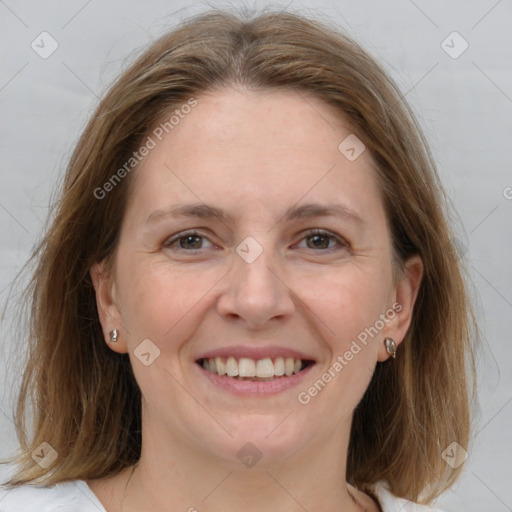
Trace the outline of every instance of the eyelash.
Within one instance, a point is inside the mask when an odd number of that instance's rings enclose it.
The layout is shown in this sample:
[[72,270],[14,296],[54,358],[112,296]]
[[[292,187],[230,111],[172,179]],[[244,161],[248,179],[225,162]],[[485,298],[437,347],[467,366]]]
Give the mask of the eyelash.
[[[334,241],[338,244],[338,248],[350,248],[349,243],[345,239],[330,232],[329,231],[315,228],[308,230],[303,234],[303,236],[301,240],[310,237],[317,235],[327,237]],[[330,251],[337,248],[332,246],[331,248],[323,249],[323,251]]]
[[[304,232],[301,240],[316,236],[323,236],[328,237],[332,240],[336,241],[338,245],[338,248],[349,248],[350,246],[348,242],[342,238],[328,231],[320,229],[314,228]],[[168,248],[172,248],[172,244],[190,236],[198,236],[196,237],[207,239],[207,237],[195,230],[183,232],[170,238],[164,243],[164,247]],[[329,248],[316,250],[314,249],[310,249],[316,252],[328,252],[336,249],[336,247],[331,247]],[[194,253],[203,249],[184,249],[178,247],[177,250]]]

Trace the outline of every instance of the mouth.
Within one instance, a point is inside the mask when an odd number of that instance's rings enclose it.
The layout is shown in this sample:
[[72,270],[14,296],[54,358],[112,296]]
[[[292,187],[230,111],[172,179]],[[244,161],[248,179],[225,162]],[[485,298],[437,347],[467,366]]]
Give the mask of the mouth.
[[246,357],[237,357],[233,356],[221,357],[220,356],[208,358],[200,358],[196,362],[202,369],[211,374],[226,379],[240,381],[263,382],[271,382],[291,378],[303,372],[315,364],[315,361],[308,359],[302,359],[291,357],[265,357],[261,359],[254,359]]
[[317,363],[309,354],[290,348],[273,345],[255,347],[248,345],[235,345],[215,349],[198,355],[194,365],[200,375],[206,378],[209,385],[220,391],[246,397],[263,397],[278,394],[298,386]]

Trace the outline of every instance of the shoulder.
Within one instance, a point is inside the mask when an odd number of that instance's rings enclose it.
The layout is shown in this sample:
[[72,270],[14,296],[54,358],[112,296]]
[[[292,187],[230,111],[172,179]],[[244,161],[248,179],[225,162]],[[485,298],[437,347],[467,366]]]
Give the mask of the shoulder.
[[417,504],[406,499],[397,497],[390,492],[387,485],[383,482],[379,482],[372,487],[373,493],[378,500],[383,512],[395,512],[399,510],[403,512],[443,512],[439,509],[430,506]]
[[84,481],[78,480],[62,483],[49,487],[44,487],[36,485],[24,485],[12,488],[3,485],[13,472],[0,465],[0,512],[106,512],[103,507]]

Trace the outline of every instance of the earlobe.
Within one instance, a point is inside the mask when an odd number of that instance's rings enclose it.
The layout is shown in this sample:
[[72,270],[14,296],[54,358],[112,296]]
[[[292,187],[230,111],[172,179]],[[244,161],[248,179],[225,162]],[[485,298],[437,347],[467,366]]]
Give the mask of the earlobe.
[[[127,353],[127,348],[126,340],[122,335],[122,331],[121,327],[122,323],[121,312],[118,306],[116,298],[116,289],[113,277],[107,269],[104,261],[94,264],[90,269],[90,273],[93,284],[95,290],[97,309],[103,333],[104,338],[110,348],[115,351],[121,353]],[[111,337],[111,333],[115,329],[117,333],[116,342],[115,344],[110,343]]]
[[[419,254],[409,258],[406,263],[401,278],[397,284],[394,304],[393,309],[396,314],[385,330],[384,336],[393,340],[398,347],[405,337],[412,320],[414,308],[420,287],[423,275],[423,263]],[[386,344],[383,337],[382,346],[379,348],[378,359],[381,362],[386,360],[391,356],[386,349]],[[397,357],[399,357],[399,348]]]

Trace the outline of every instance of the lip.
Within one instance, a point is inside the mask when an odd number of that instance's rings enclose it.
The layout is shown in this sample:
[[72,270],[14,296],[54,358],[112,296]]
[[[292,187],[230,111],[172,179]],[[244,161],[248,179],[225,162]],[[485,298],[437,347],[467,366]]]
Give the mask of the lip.
[[195,358],[196,362],[202,359],[206,359],[218,357],[229,357],[231,356],[239,359],[243,357],[258,360],[268,358],[274,358],[278,357],[300,359],[315,362],[315,359],[309,355],[293,349],[277,346],[257,347],[253,347],[237,345],[237,346],[219,348],[204,353]]
[[232,393],[239,396],[252,397],[261,397],[279,394],[296,386],[301,383],[315,364],[311,364],[298,373],[287,377],[280,377],[276,378],[272,381],[244,381],[216,374],[204,369],[203,367],[196,363],[194,365],[198,370],[204,376],[214,385],[218,388]]

